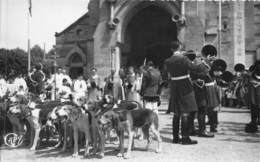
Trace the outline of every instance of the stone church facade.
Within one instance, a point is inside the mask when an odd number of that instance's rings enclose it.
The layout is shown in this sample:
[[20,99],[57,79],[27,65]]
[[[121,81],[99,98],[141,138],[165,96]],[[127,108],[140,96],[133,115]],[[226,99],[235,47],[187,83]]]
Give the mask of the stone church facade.
[[[57,60],[58,65],[66,68],[70,74],[74,77],[81,73],[87,76],[93,67],[97,68],[100,75],[104,77],[108,75],[111,69],[118,69],[122,66],[132,65],[137,66],[142,65],[145,59],[152,60],[160,67],[164,60],[171,55],[169,45],[170,41],[179,40],[184,44],[186,50],[193,50],[199,53],[204,45],[209,44],[213,44],[218,50],[218,12],[219,2],[215,1],[169,1],[155,0],[151,1],[139,0],[90,0],[88,6],[88,12],[81,17],[68,27],[62,31],[55,34],[56,40],[56,50],[59,57]],[[228,1],[221,4],[222,12],[221,22],[222,26],[221,35],[221,51],[217,51],[221,58],[227,61],[229,70],[232,70],[235,63],[242,63],[249,67],[256,59],[260,59],[260,2],[236,2]]]

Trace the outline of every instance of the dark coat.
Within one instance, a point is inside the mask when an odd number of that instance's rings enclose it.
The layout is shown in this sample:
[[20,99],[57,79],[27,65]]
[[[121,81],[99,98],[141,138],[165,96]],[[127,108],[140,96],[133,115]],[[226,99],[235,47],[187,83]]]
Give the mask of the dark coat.
[[207,106],[206,93],[206,89],[205,85],[202,84],[204,83],[201,83],[196,80],[197,81],[193,81],[194,90],[195,94],[196,101],[198,108],[202,107],[206,107]]
[[45,74],[40,70],[35,71],[37,72],[33,72],[35,73],[31,75],[31,79],[36,82],[35,89],[35,93],[38,95],[44,93],[44,84]]
[[251,78],[249,88],[249,104],[252,108],[252,106],[258,106],[256,107],[260,108],[260,80],[255,78]]
[[212,70],[209,68],[211,67],[209,63],[205,64],[202,64],[201,67],[206,69],[205,70],[205,71],[201,73],[198,73],[194,74],[195,76],[194,80],[193,80],[196,98],[197,103],[198,107],[205,106],[210,109],[214,108],[220,104],[219,93],[219,91],[217,87],[217,84],[215,83],[211,85],[200,87],[200,85],[197,80],[199,79],[204,82],[204,84],[215,82],[215,78],[212,76],[213,74]]
[[[171,95],[170,100],[170,111],[177,114],[188,113],[197,111],[197,106],[195,98],[193,86],[191,82],[190,78],[185,78],[187,79],[177,80],[171,81],[170,85],[171,89],[170,94]],[[187,75],[191,72],[199,73],[205,71],[205,70],[204,66],[196,65],[191,62],[188,58],[182,55],[178,55],[174,54],[169,58],[165,61],[165,63],[167,70],[171,76],[172,77],[178,77],[182,76]]]
[[160,82],[161,84],[162,79],[160,71],[152,67],[153,68],[149,68],[146,73],[145,73],[143,77],[142,88],[142,94],[145,100],[147,97],[147,99],[157,97],[160,95],[159,92]]
[[203,65],[199,65],[203,67],[204,65],[205,71],[201,73],[197,73],[191,72],[191,77],[194,89],[196,101],[198,108],[202,107],[206,107],[207,105],[207,96],[205,84],[205,77],[207,74],[209,70],[209,68],[205,65],[201,64]]

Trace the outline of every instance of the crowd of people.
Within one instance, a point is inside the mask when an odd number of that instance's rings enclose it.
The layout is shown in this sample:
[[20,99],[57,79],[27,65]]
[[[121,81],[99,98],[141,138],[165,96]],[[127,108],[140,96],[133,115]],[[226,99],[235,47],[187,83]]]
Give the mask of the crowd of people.
[[[145,107],[153,109],[158,112],[157,100],[159,102],[159,94],[160,84],[162,81],[160,72],[150,60],[146,66],[142,66],[139,68],[135,68],[132,66],[126,67],[122,67],[119,72],[119,75],[115,75],[115,70],[111,70],[111,73],[102,80],[98,74],[96,68],[91,69],[91,73],[87,79],[83,74],[72,80],[70,77],[62,67],[58,68],[56,73],[51,75],[44,74],[41,64],[36,65],[27,76],[19,74],[20,75],[13,75],[7,81],[4,76],[0,74],[0,97],[17,95],[24,95],[29,92],[36,94],[42,101],[47,100],[60,100],[62,103],[70,100],[72,95],[83,96],[87,99],[89,103],[94,102],[101,98],[101,96],[108,95],[114,96],[116,102],[123,100],[127,100],[139,102],[146,105]],[[143,98],[144,102],[140,99]]]
[[[259,89],[260,81],[260,66],[258,62],[247,70],[243,64],[237,64],[234,69],[235,74],[226,71],[227,66],[224,60],[217,59],[217,50],[212,46],[205,46],[202,50],[202,57],[198,57],[194,51],[182,51],[182,45],[178,42],[173,42],[171,48],[173,54],[170,58],[166,59],[161,71],[152,61],[148,61],[146,65],[135,68],[131,66],[121,68],[117,74],[114,69],[104,80],[98,74],[97,68],[93,68],[88,78],[83,75],[79,75],[76,79],[71,79],[66,70],[59,67],[56,73],[46,77],[41,64],[35,66],[27,76],[17,75],[6,81],[2,75],[0,75],[0,99],[7,95],[11,96],[15,94],[25,95],[28,91],[38,95],[42,101],[47,100],[55,100],[60,99],[61,102],[70,101],[73,95],[85,97],[89,103],[98,101],[104,95],[110,95],[114,97],[115,103],[124,100],[135,101],[141,103],[144,107],[152,110],[158,114],[158,108],[161,103],[160,95],[163,88],[170,88],[168,113],[173,113],[172,129],[173,143],[194,144],[198,142],[190,139],[190,135],[195,134],[201,137],[214,137],[214,132],[217,132],[218,118],[218,111],[221,104],[225,106],[247,106],[251,109],[252,119],[251,126],[255,124],[259,118],[259,101],[260,93]],[[209,132],[206,128],[206,115],[210,126]],[[198,123],[198,130],[195,129],[194,122],[196,116]],[[181,125],[181,138],[178,134]]]
[[[251,122],[245,126],[245,132],[257,132],[257,124],[259,124],[259,109],[260,111],[259,98],[260,90],[259,83],[260,65],[258,60],[246,71],[244,64],[236,64],[234,68],[235,74],[225,70],[227,69],[227,65],[225,61],[217,58],[217,51],[215,47],[211,45],[204,46],[201,52],[202,56],[201,59],[197,57],[194,51],[191,50],[186,52],[181,51],[182,45],[178,42],[173,42],[172,47],[173,55],[165,62],[167,70],[170,74],[170,82],[171,90],[170,94],[169,111],[173,111],[173,143],[192,144],[197,144],[197,141],[191,140],[189,136],[192,134],[196,134],[201,137],[214,137],[214,132],[217,132],[218,118],[218,111],[222,104],[226,106],[235,106],[234,104],[230,105],[230,98],[232,102],[239,106],[246,106],[251,109]],[[197,114],[198,125],[199,129],[195,132],[194,123],[195,114]],[[208,116],[208,122],[210,126],[210,131],[206,131],[206,116]],[[182,138],[179,137],[179,132],[180,120],[181,122],[181,130]]]

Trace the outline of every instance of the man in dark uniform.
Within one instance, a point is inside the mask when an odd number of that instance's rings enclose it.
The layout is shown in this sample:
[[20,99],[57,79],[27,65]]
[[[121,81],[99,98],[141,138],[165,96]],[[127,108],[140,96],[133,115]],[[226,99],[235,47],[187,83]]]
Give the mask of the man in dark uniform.
[[208,71],[207,75],[205,75],[204,79],[206,90],[206,96],[207,106],[206,111],[208,116],[210,127],[210,132],[217,132],[218,118],[218,110],[215,109],[220,105],[220,103],[219,90],[217,86],[216,79],[226,68],[226,63],[222,60],[216,60],[217,53],[217,49],[213,46],[211,45],[207,45],[203,47],[201,52],[203,57],[205,61],[205,65],[209,67],[210,70]]
[[[191,73],[191,77],[194,89],[196,102],[198,109],[197,118],[198,116],[198,124],[199,128],[198,132],[196,131],[194,126],[195,112],[191,113],[190,120],[190,134],[192,135],[196,135],[196,134],[200,137],[214,137],[214,134],[210,134],[212,133],[206,131],[205,117],[207,104],[206,90],[205,83],[205,79],[209,71],[209,68],[204,64],[200,65],[205,67],[205,71],[201,73]],[[184,55],[189,58],[190,61],[194,61],[196,59],[196,55],[194,51],[190,50]]]
[[251,119],[250,123],[246,125],[245,130],[245,131],[249,133],[253,133],[257,132],[258,128],[258,126],[257,126],[260,120],[259,116],[260,112],[260,99],[259,101],[260,95],[260,63],[256,62],[251,68],[252,70],[251,79],[250,77],[249,95],[249,106],[251,110]]
[[[191,62],[188,58],[183,55],[183,52],[180,51],[182,45],[178,42],[171,42],[171,50],[173,51],[173,55],[165,61],[166,68],[171,77],[170,87],[171,87],[170,107],[174,113],[173,118],[173,143],[177,143],[188,144],[197,144],[197,141],[191,140],[189,136],[189,128],[190,130],[189,119],[190,113],[197,111],[197,107],[193,87],[190,78],[189,74],[192,70],[192,72],[202,72],[206,69],[202,69],[200,65],[196,65]],[[180,141],[179,134],[179,130],[180,118],[181,120],[181,130],[182,138]]]
[[235,85],[234,94],[237,99],[237,107],[248,106],[248,97],[247,99],[248,93],[249,75],[247,73],[243,64],[239,63],[234,66],[235,76]]
[[142,85],[141,95],[143,96],[144,103],[144,107],[152,110],[158,114],[158,107],[160,104],[160,99],[159,95],[160,89],[159,91],[160,84],[162,81],[161,75],[160,71],[154,68],[154,65],[152,61],[148,61],[148,66],[143,78]]
[[44,87],[45,75],[43,71],[42,70],[43,67],[42,64],[39,63],[38,65],[37,63],[36,67],[35,65],[36,71],[30,75],[30,78],[33,83],[34,83],[35,87],[35,93],[36,95],[40,95],[40,94],[44,93]]

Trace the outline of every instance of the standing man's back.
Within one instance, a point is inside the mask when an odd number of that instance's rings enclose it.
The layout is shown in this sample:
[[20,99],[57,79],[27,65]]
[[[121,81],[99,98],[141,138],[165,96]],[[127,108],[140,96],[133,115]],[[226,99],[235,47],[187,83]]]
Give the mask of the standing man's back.
[[[173,55],[165,61],[165,65],[167,70],[170,75],[171,79],[170,84],[171,91],[170,92],[170,100],[169,104],[170,110],[174,113],[173,120],[173,143],[192,144],[197,144],[197,142],[190,139],[189,135],[189,131],[190,123],[189,124],[190,113],[197,111],[197,107],[194,92],[189,73],[192,71],[195,72],[202,72],[203,70],[198,66],[194,64],[186,57],[182,54],[184,53],[180,51],[182,45],[178,42],[173,42],[171,46],[171,50],[173,51]],[[179,130],[180,120],[181,118],[181,131],[182,137],[180,140],[179,134]]]
[[160,104],[160,100],[159,87],[162,80],[161,76],[160,71],[154,68],[154,64],[150,61],[148,63],[148,67],[147,71],[144,75],[142,85],[142,92],[145,108],[151,109],[157,113],[158,115],[158,107]]

